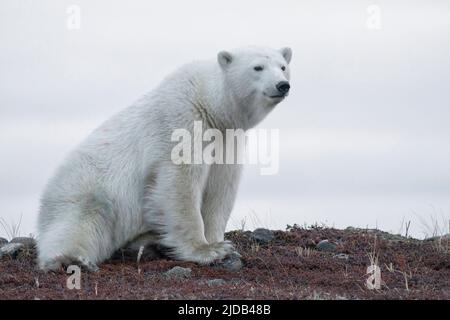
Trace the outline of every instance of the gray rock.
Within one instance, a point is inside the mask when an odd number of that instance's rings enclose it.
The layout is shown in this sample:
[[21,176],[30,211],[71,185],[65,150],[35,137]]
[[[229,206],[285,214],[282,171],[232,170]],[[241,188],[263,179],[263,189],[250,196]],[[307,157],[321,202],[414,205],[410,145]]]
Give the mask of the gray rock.
[[450,234],[445,234],[447,235],[439,236],[435,236],[427,238],[426,237],[423,241],[431,242],[438,241],[449,241],[450,239]]
[[408,236],[408,237],[403,236],[399,234],[394,234],[376,229],[360,228],[348,227],[344,230],[351,232],[361,233],[365,233],[373,235],[385,240],[397,242],[402,241],[419,241],[416,239],[414,239]]
[[24,245],[24,247],[30,249],[36,247],[36,240],[32,238],[28,237],[15,237],[9,242],[12,243],[19,243]]
[[17,255],[17,253],[25,246],[21,243],[9,243],[5,245],[3,245],[0,249],[0,258],[2,258],[4,256],[8,255],[13,257]]
[[349,255],[341,253],[334,255],[333,258],[345,260],[348,260],[349,259]]
[[274,232],[270,230],[262,228],[257,228],[259,229],[255,229],[250,235],[250,238],[261,244],[266,244],[273,240],[275,237]]
[[225,269],[231,271],[237,271],[241,269],[242,269],[243,265],[240,254],[236,253],[231,254],[221,261],[217,266],[217,267]]
[[328,240],[322,240],[316,245],[316,249],[320,251],[324,251],[331,252],[335,251],[337,246],[333,243]]
[[8,240],[4,238],[0,237],[0,247],[2,247],[2,246],[7,244],[8,242]]
[[217,286],[222,285],[226,283],[227,282],[223,279],[217,278],[219,279],[213,279],[205,281],[206,284],[211,287],[213,286]]
[[164,274],[169,277],[182,278],[186,278],[190,277],[192,270],[189,268],[185,268],[178,266],[176,266],[166,272]]

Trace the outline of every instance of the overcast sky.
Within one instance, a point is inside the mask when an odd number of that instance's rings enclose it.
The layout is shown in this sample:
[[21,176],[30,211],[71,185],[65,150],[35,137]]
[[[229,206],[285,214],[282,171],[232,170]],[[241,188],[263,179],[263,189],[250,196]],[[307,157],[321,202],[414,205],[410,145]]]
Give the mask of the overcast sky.
[[[0,0],[0,216],[10,223],[17,222],[22,214],[22,234],[34,233],[40,194],[46,182],[65,155],[103,121],[136,100],[159,83],[163,77],[182,64],[197,59],[214,58],[218,51],[246,45],[289,46],[293,49],[291,93],[259,127],[280,130],[280,172],[272,176],[260,176],[258,168],[249,166],[246,170],[229,228],[240,227],[243,218],[248,229],[257,226],[282,228],[287,224],[322,223],[335,227],[368,226],[398,232],[404,219],[411,220],[411,230],[418,238],[431,231],[424,225],[438,219],[443,229],[450,216],[450,1],[272,1],[122,1]],[[73,29],[73,8],[80,8],[80,29]]]

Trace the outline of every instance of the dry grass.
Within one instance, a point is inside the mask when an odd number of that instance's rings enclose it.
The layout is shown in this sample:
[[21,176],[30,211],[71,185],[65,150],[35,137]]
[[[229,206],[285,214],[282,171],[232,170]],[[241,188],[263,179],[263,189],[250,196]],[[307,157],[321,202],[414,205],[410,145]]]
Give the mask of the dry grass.
[[8,223],[5,218],[0,218],[0,226],[7,237],[10,240],[16,237],[20,236],[20,230],[22,219],[22,214],[21,214],[18,222],[10,222]]
[[260,248],[260,246],[257,242],[253,242],[255,243],[252,243],[251,248],[251,252],[253,253],[255,253],[259,252]]
[[428,220],[416,214],[420,220],[425,238],[432,239],[433,241],[434,247],[437,251],[446,253],[450,253],[450,219],[446,218],[444,214],[440,212],[440,219],[438,213],[433,206],[433,214],[430,215]]
[[295,248],[295,251],[299,257],[309,257],[315,252],[310,248],[308,248],[299,246]]

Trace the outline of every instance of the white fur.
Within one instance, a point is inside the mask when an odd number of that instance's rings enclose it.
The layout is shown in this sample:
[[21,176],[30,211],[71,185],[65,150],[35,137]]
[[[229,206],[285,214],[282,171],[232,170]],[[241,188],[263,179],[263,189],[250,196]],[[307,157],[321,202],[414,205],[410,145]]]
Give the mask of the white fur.
[[[194,120],[203,121],[204,128],[231,129],[249,129],[261,121],[283,98],[269,98],[276,90],[275,85],[280,81],[289,80],[290,49],[286,48],[279,50],[252,47],[219,53],[217,59],[185,65],[166,78],[157,88],[132,105],[105,122],[71,153],[48,184],[42,198],[38,224],[38,259],[40,267],[45,270],[55,270],[63,263],[77,261],[85,265],[90,263],[94,270],[95,265],[110,257],[113,252],[134,239],[141,239],[147,234],[158,234],[151,239],[172,249],[171,254],[176,258],[204,263],[223,258],[234,250],[231,243],[224,241],[224,232],[236,195],[241,166],[226,164],[175,165],[170,158],[171,150],[175,143],[171,141],[172,130],[184,128],[192,132]],[[255,65],[263,65],[265,69],[261,73],[254,70]],[[282,65],[286,66],[286,71],[281,70]]]

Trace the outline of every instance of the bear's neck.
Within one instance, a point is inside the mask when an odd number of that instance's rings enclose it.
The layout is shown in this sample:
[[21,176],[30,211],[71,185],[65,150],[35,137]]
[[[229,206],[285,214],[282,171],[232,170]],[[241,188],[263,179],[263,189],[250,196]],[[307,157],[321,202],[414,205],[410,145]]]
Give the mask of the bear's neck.
[[218,68],[213,72],[209,73],[207,77],[200,80],[202,84],[196,91],[196,101],[203,101],[202,106],[206,113],[205,116],[211,124],[210,126],[223,131],[227,129],[239,129],[248,130],[256,125],[253,120],[252,115],[247,114],[243,111],[248,109],[238,103],[237,99],[231,94],[222,74],[221,70]]

